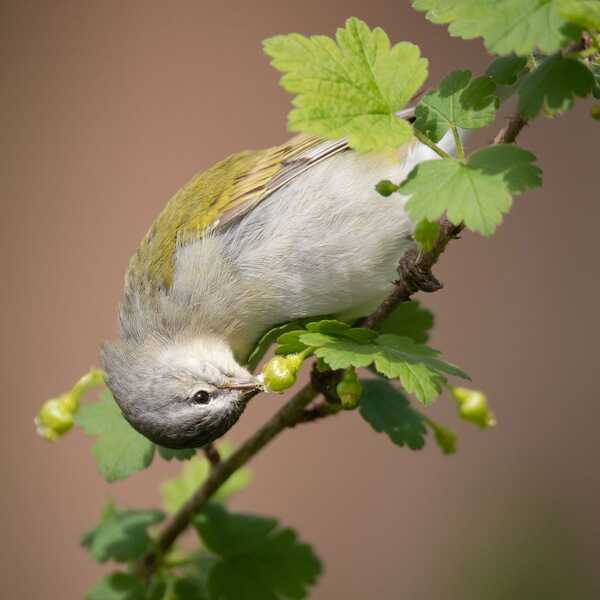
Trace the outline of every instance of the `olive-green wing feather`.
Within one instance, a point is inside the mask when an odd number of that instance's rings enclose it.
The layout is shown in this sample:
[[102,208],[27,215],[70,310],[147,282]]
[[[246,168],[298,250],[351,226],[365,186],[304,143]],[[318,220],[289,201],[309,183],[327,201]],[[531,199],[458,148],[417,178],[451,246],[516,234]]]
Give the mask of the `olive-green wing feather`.
[[330,141],[302,135],[294,138],[287,143],[267,150],[242,152],[229,157],[194,177],[171,198],[142,241],[136,254],[132,257],[126,279],[126,294],[141,288],[149,292],[158,289],[168,289],[172,283],[175,252],[178,244],[189,243],[199,239],[208,231],[223,227],[246,214],[265,198],[314,165],[339,152],[346,150],[348,146],[344,140]]

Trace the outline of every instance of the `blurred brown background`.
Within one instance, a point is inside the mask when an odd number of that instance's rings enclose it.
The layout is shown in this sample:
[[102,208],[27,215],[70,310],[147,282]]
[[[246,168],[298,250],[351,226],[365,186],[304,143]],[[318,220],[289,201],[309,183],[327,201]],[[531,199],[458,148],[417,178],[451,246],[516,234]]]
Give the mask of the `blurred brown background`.
[[[415,41],[430,60],[431,84],[454,67],[484,68],[488,60],[479,42],[450,39],[445,28],[429,24],[404,1],[189,2],[3,2],[0,16],[1,82],[3,302],[1,480],[0,543],[3,597],[30,599],[78,598],[107,569],[95,565],[78,545],[78,536],[95,522],[108,495],[125,504],[150,507],[159,504],[158,482],[176,472],[179,465],[160,463],[124,483],[108,485],[99,477],[89,450],[92,442],[78,431],[52,446],[35,437],[32,418],[41,401],[65,389],[97,360],[97,343],[116,334],[116,310],[126,261],[165,200],[196,171],[241,148],[270,146],[284,140],[290,99],[277,85],[278,76],[261,51],[261,39],[280,32],[331,33],[351,14],[385,27],[393,38]],[[443,398],[431,412],[460,433],[460,453],[448,459],[433,444],[417,454],[396,447],[352,414],[286,433],[254,461],[255,482],[234,500],[234,507],[272,515],[297,528],[324,560],[326,571],[311,597],[320,600],[377,598],[417,600],[584,599],[600,598],[599,450],[600,406],[597,393],[598,277],[596,234],[599,214],[597,128],[582,102],[567,118],[536,123],[522,135],[522,143],[537,153],[545,175],[544,188],[519,199],[497,235],[488,240],[468,234],[447,253],[437,271],[447,288],[425,300],[439,315],[433,344],[472,374],[475,384],[488,392],[500,424],[493,432],[483,432],[458,422],[450,401]],[[230,437],[241,441],[272,413],[282,399],[266,398],[253,404]]]

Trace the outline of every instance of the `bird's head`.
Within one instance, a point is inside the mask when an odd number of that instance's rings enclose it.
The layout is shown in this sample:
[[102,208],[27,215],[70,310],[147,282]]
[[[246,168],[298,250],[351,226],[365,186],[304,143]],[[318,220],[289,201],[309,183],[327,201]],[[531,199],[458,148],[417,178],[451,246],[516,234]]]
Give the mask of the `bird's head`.
[[168,340],[150,338],[140,343],[122,342],[103,345],[102,357],[108,385],[128,422],[139,432],[157,444],[174,449],[200,447],[222,436],[238,419],[250,398],[261,390],[261,384],[248,371],[237,364],[228,345],[218,338],[208,337],[200,339]]

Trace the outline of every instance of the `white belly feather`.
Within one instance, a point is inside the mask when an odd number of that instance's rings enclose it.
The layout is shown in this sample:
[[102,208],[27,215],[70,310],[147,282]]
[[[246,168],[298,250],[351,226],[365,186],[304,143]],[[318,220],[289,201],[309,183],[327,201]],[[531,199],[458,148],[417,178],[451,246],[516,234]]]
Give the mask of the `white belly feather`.
[[[395,277],[399,258],[411,245],[412,225],[404,210],[405,199],[396,194],[385,198],[376,192],[375,184],[383,179],[401,182],[418,162],[437,157],[430,149],[418,144],[399,162],[397,158],[382,154],[361,155],[354,152],[341,153],[315,166],[265,200],[239,222],[220,233],[178,249],[173,287],[168,302],[195,309],[194,329],[208,328],[226,333],[237,354],[242,356],[250,349],[258,335],[271,326],[299,317],[346,313],[358,313],[380,300],[389,290]],[[450,141],[446,138],[442,143],[447,147]]]

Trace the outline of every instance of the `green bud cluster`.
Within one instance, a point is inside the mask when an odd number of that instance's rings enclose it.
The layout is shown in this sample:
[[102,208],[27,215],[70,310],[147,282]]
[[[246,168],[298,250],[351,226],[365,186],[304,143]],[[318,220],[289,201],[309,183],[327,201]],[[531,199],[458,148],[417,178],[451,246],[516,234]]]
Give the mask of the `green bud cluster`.
[[496,425],[496,419],[493,413],[489,409],[486,396],[481,391],[460,387],[451,387],[451,393],[457,402],[459,415],[463,419],[471,422],[482,428],[488,428]]

